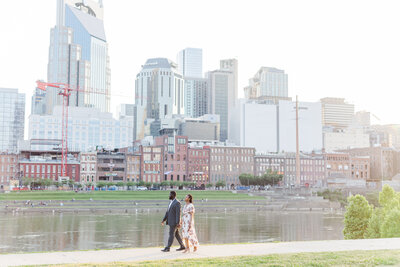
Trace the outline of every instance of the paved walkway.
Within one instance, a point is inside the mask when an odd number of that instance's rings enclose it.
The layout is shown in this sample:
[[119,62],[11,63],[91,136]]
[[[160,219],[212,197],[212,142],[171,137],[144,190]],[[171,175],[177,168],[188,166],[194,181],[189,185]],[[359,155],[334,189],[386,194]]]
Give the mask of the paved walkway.
[[168,253],[160,252],[161,248],[142,248],[111,250],[83,251],[65,252],[32,253],[20,254],[0,254],[0,266],[37,265],[56,264],[79,263],[99,263],[116,262],[137,261],[194,258],[235,256],[246,255],[259,255],[308,252],[326,252],[364,250],[400,250],[400,238],[394,238],[390,239],[349,240],[314,241],[272,243],[242,244],[234,245],[205,245],[200,247],[198,252],[189,254],[185,254],[175,251],[176,246]]

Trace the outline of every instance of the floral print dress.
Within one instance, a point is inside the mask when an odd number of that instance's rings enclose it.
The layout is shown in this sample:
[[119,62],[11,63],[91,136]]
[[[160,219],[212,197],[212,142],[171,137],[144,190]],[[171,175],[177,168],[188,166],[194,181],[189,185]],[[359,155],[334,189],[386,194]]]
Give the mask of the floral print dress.
[[194,216],[195,210],[194,206],[191,202],[190,204],[186,204],[183,209],[182,224],[182,234],[183,238],[188,239],[189,247],[189,248],[192,252],[192,248],[198,248],[199,244],[196,233],[194,225]]

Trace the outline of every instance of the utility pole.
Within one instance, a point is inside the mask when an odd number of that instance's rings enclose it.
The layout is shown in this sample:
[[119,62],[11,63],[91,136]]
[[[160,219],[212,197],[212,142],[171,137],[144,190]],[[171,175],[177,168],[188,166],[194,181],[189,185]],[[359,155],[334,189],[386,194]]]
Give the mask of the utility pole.
[[298,102],[298,97],[296,94],[296,186],[300,186],[300,161],[299,142],[299,118],[298,113],[299,109]]

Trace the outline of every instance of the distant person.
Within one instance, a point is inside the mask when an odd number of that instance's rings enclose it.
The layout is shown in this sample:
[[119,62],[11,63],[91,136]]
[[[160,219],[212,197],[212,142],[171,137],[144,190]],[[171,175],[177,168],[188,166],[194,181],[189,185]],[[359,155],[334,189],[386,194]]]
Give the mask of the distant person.
[[199,246],[199,244],[196,233],[194,225],[194,219],[195,209],[193,203],[193,198],[191,194],[188,194],[185,199],[186,204],[185,205],[183,209],[182,224],[182,236],[183,236],[186,248],[183,253],[190,252],[193,247],[193,252],[196,252]]
[[170,202],[166,213],[161,223],[163,226],[165,221],[170,228],[169,231],[168,245],[161,251],[165,252],[169,252],[173,242],[174,236],[174,234],[177,240],[181,247],[176,250],[179,251],[185,250],[185,247],[182,241],[181,237],[179,233],[179,229],[181,225],[180,219],[181,208],[181,204],[176,198],[176,193],[175,191],[171,191],[169,196]]

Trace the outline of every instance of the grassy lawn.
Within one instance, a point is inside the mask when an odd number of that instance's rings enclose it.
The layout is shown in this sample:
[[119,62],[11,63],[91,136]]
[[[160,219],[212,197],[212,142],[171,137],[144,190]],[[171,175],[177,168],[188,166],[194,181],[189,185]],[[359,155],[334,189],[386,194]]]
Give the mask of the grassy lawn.
[[[169,191],[96,191],[88,193],[84,192],[77,193],[68,191],[69,192],[57,191],[34,191],[32,192],[13,192],[0,194],[0,200],[70,200],[73,198],[77,200],[88,200],[91,198],[94,200],[168,200]],[[229,191],[184,191],[176,190],[178,199],[183,199],[186,194],[191,193],[195,201],[203,199],[215,200],[219,200],[230,199],[228,200],[265,199],[262,197],[252,197],[245,194],[235,194]]]
[[341,252],[319,253],[278,254],[263,256],[246,256],[219,258],[189,259],[171,260],[136,262],[113,263],[107,264],[85,264],[63,265],[64,266],[151,266],[235,266],[314,266],[365,266],[400,266],[400,250],[379,250],[377,251],[361,251]]

